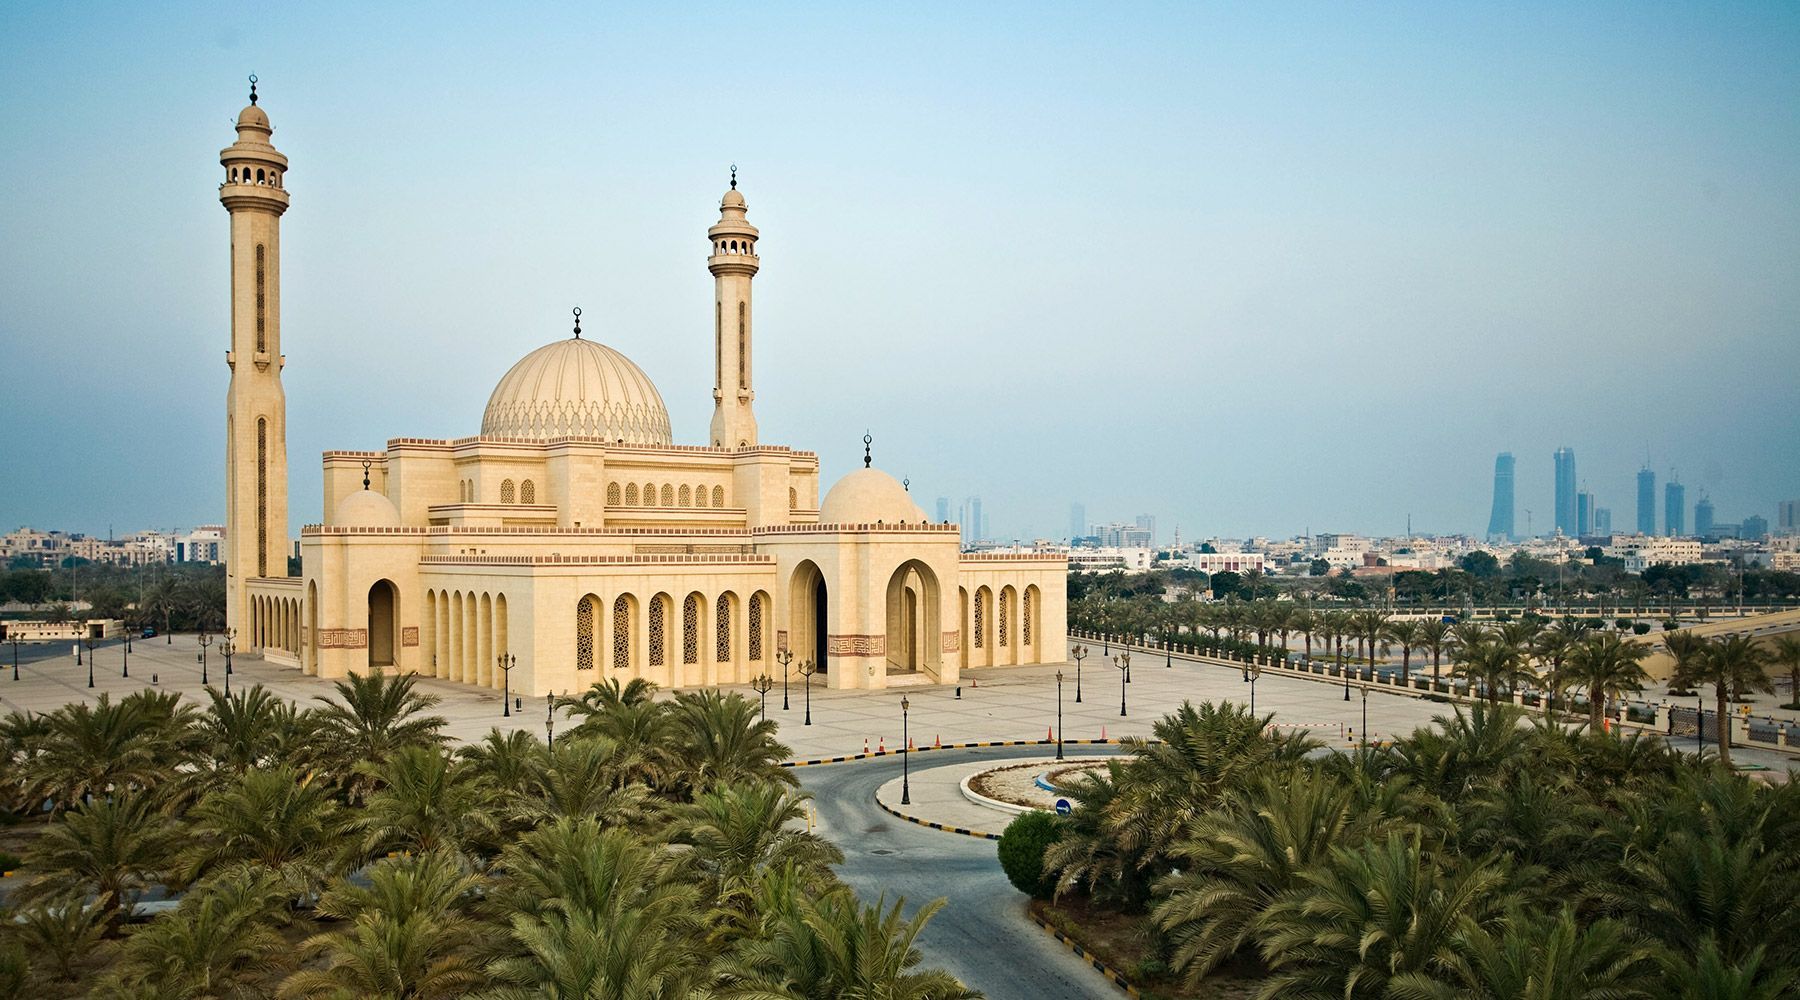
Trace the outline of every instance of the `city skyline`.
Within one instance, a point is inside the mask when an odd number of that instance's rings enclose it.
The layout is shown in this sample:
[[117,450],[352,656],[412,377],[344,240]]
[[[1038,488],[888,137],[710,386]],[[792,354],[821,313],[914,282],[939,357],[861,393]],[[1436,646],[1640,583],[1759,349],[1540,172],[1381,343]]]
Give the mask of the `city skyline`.
[[[1722,517],[1767,516],[1800,489],[1789,442],[1800,437],[1800,344],[1786,330],[1800,298],[1787,276],[1800,242],[1800,129],[1793,108],[1800,12],[1750,12],[1728,24],[1700,9],[1641,12],[1626,35],[1605,10],[1408,8],[1402,35],[1345,11],[1261,18],[1227,11],[1109,10],[1043,22],[1004,11],[962,21],[949,38],[923,13],[805,15],[778,6],[731,13],[760,70],[753,98],[725,104],[690,19],[618,11],[508,16],[469,9],[408,30],[404,53],[341,41],[398,29],[392,14],[274,9],[254,34],[194,11],[9,8],[1,79],[34,98],[7,104],[0,181],[35,195],[1,205],[0,368],[9,380],[0,524],[58,523],[73,530],[225,519],[222,489],[206,470],[222,455],[223,216],[216,203],[219,114],[255,70],[299,166],[287,187],[306,212],[284,237],[286,345],[293,358],[290,529],[320,516],[320,451],[381,446],[360,428],[452,438],[479,430],[478,398],[517,355],[565,329],[570,306],[585,305],[594,337],[634,357],[660,385],[681,385],[709,371],[696,240],[683,223],[710,204],[735,161],[778,239],[764,247],[758,365],[763,438],[817,446],[827,479],[855,468],[868,429],[880,461],[922,496],[982,495],[993,537],[1061,537],[1076,487],[1092,511],[1142,511],[1217,534],[1287,536],[1311,530],[1478,532],[1489,509],[1488,459],[1501,449],[1523,457],[1515,488],[1538,533],[1553,521],[1547,454],[1572,446],[1598,503],[1622,511],[1642,443],[1718,503]],[[1349,433],[1353,394],[1289,391],[1328,371],[1345,386],[1387,386],[1419,343],[1437,360],[1412,396],[1433,406],[1430,420],[1390,413],[1396,433]],[[1141,387],[1136,368],[1089,363],[1100,338],[1137,356],[1232,374],[1214,393],[1160,392],[1155,416],[1110,402]],[[702,442],[711,399],[690,393],[668,399],[677,442]],[[1007,429],[1008,448],[982,449],[956,432],[969,424]],[[944,399],[921,407],[905,387],[927,377],[947,380]],[[425,350],[435,361],[420,377],[392,378],[397,359]],[[554,139],[557,165],[521,169],[520,155]],[[1671,244],[1709,262],[1697,269],[1654,248]],[[1186,286],[1198,308],[1166,299]],[[90,155],[95,135],[119,154]]]

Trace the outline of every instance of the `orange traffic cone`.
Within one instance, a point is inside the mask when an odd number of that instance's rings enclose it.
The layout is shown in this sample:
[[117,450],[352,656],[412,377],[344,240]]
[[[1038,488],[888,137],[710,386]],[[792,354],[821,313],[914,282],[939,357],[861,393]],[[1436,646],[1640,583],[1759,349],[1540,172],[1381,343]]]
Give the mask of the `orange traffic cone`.
[[1106,727],[1103,725],[1101,730],[1100,739],[1101,742],[1107,742]]
[[942,749],[941,735],[937,735],[939,736],[934,736],[934,748]]
[[908,741],[907,746],[909,752],[915,749],[915,743],[909,737]]
[[879,738],[878,745],[878,753],[885,753],[885,737],[884,735]]
[[971,688],[978,688],[979,684],[978,682],[978,678],[971,678]]
[[869,753],[869,741],[865,736],[864,741],[864,745],[863,754],[866,755]]
[[1054,735],[1053,727],[1047,727],[1045,742],[1053,742],[1055,738]]

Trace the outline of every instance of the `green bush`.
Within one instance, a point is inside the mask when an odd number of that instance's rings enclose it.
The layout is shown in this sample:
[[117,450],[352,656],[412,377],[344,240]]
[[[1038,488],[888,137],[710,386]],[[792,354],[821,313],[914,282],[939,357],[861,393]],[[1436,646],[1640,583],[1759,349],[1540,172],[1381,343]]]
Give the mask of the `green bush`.
[[1020,815],[1008,825],[998,842],[999,861],[1010,882],[1022,892],[1040,899],[1048,899],[1052,896],[1053,883],[1044,873],[1043,858],[1046,849],[1059,838],[1061,830],[1055,816],[1045,811],[1035,810]]
[[1637,622],[1632,625],[1632,631],[1637,635],[1643,635],[1648,634],[1651,630],[1650,624],[1645,622]]
[[0,872],[10,872],[19,870],[22,862],[21,858],[11,853],[0,851]]

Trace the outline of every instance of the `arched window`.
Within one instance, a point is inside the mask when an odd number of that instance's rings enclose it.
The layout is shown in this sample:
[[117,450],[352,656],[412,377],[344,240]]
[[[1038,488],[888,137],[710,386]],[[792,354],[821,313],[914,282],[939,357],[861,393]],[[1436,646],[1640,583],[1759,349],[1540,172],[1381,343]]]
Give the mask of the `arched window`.
[[621,595],[615,599],[613,607],[613,623],[612,656],[614,670],[621,671],[628,670],[630,665],[630,602],[627,596]]
[[265,244],[258,243],[255,250],[255,333],[256,351],[261,354],[267,351],[265,324],[266,303],[265,284]]
[[520,484],[520,502],[523,504],[536,504],[535,486],[534,481],[527,479]]
[[725,504],[725,495],[722,486],[714,486],[712,489],[711,502],[711,506],[715,508],[722,508]]
[[731,624],[731,615],[730,598],[728,594],[721,594],[716,603],[715,647],[716,663],[729,663],[732,659]]
[[790,510],[798,510],[798,496],[796,488],[790,487],[789,492],[789,500]]
[[606,493],[606,504],[609,506],[619,506],[621,503],[621,489],[619,483],[615,482],[609,482]]
[[654,483],[647,483],[643,485],[641,493],[643,505],[647,507],[657,505],[657,492]]
[[663,484],[660,490],[660,498],[661,506],[666,507],[673,507],[675,504],[675,497],[673,487],[668,484]]
[[1011,589],[1007,588],[1001,592],[998,608],[998,627],[997,632],[998,646],[1003,647],[1009,646],[1009,616],[1011,601]]
[[665,598],[660,595],[652,599],[649,609],[648,636],[649,662],[651,666],[662,666],[665,662],[666,622],[666,609]]
[[696,507],[703,508],[708,507],[708,493],[707,488],[703,485],[695,486],[694,503]]
[[267,510],[268,480],[268,439],[266,418],[259,417],[257,423],[257,463],[256,467],[257,485],[257,565],[259,578],[268,576],[267,554],[268,550],[267,532],[269,519]]
[[578,604],[576,620],[576,670],[593,670],[595,665],[595,617],[594,598],[584,596]]
[[753,596],[749,605],[748,616],[747,659],[753,663],[762,661],[764,657],[763,650],[764,641],[763,636],[764,609],[765,595],[758,593]]
[[637,506],[639,502],[639,492],[636,483],[627,483],[624,489],[625,506]]
[[698,664],[699,595],[690,593],[684,601],[683,610],[683,664]]
[[1027,646],[1033,645],[1033,607],[1036,587],[1029,587],[1023,594],[1021,606],[1021,644]]
[[975,596],[973,615],[973,648],[984,648],[985,630],[984,626],[985,616],[985,600],[987,592],[985,589],[977,589]]
[[685,508],[692,506],[692,491],[689,486],[684,484],[680,488],[678,496],[678,503],[680,507]]
[[265,173],[262,168],[258,168],[256,172],[256,180],[258,184],[262,184],[265,179]]
[[515,484],[513,480],[509,479],[504,479],[501,484],[500,489],[500,502],[503,504],[513,504],[515,501]]

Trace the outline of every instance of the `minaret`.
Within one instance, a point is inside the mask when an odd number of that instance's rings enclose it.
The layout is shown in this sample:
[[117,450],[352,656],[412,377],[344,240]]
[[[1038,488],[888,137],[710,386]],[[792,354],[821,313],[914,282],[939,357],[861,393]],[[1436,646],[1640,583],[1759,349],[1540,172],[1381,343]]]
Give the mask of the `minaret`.
[[721,201],[721,218],[708,232],[712,248],[707,267],[715,277],[715,412],[711,422],[712,446],[731,449],[757,445],[757,427],[751,405],[754,398],[751,359],[751,283],[760,266],[755,247],[759,231],[746,221],[746,201],[737,189],[736,166],[732,167],[731,186]]
[[226,361],[231,373],[227,397],[226,514],[227,626],[239,629],[240,641],[248,641],[247,581],[254,577],[287,577],[287,471],[285,449],[285,401],[280,379],[284,359],[280,339],[279,221],[290,200],[283,184],[288,160],[270,144],[272,129],[266,114],[256,104],[255,76],[251,76],[250,104],[237,116],[237,140],[219,154],[225,173],[219,196],[231,219],[231,339]]

